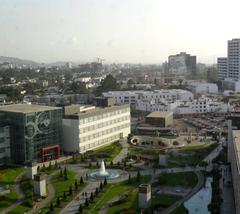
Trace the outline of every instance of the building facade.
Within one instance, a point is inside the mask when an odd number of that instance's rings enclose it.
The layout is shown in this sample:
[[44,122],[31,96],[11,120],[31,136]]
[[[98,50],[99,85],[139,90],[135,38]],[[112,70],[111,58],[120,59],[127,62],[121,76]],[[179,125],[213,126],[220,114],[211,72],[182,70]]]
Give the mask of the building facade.
[[233,79],[234,80],[239,80],[240,78],[240,39],[233,39],[228,41],[228,77]]
[[10,127],[6,125],[2,125],[4,126],[0,126],[0,165],[2,165],[6,162],[10,160],[11,156],[10,155]]
[[32,162],[43,162],[48,160],[57,159],[60,157],[60,152],[62,145],[62,108],[44,106],[24,104],[14,104],[16,105],[11,105],[0,107],[0,112],[2,116],[2,122],[8,124],[10,128],[10,140],[11,160],[15,163],[24,164]]
[[181,53],[174,55],[169,56],[168,59],[168,65],[169,73],[172,74],[183,74],[190,73],[193,78],[195,77],[196,73],[196,56],[191,56],[191,55],[184,52],[181,52]]
[[225,78],[229,78],[233,80],[233,81],[237,81],[240,80],[240,38],[236,38],[238,39],[233,39],[228,41],[227,56],[227,58],[225,57],[218,58],[218,72],[217,76],[218,80],[224,80]]
[[127,137],[130,132],[130,105],[116,105],[108,107],[100,108],[90,108],[90,110],[86,110],[82,109],[80,112],[79,107],[75,111],[69,112],[64,116],[63,123],[63,127],[64,151],[72,153],[83,153],[89,150],[95,149],[103,145],[109,144],[117,141],[123,138]]
[[230,161],[231,165],[232,178],[234,195],[236,212],[238,214],[240,213],[240,202],[239,204],[240,198],[240,151],[240,130],[228,130],[232,132],[233,133],[229,136],[232,136],[228,144],[228,160]]
[[228,58],[226,57],[221,57],[217,58],[217,80],[220,81],[221,81],[228,77]]

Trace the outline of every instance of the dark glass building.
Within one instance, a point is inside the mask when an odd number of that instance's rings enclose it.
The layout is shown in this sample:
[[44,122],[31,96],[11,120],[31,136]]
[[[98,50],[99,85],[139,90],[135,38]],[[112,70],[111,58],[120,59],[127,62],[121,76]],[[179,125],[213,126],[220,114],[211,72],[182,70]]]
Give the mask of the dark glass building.
[[38,105],[20,104],[16,104],[12,105],[8,105],[0,107],[1,119],[3,123],[6,122],[10,127],[10,140],[11,160],[15,163],[25,164],[31,162],[41,162],[54,159],[58,159],[60,157],[62,144],[62,109],[57,107],[42,106]]

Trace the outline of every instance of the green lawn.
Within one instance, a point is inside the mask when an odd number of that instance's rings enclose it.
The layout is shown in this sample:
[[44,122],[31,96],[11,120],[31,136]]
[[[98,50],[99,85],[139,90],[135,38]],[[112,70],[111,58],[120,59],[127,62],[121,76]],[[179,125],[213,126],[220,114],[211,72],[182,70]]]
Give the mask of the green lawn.
[[[67,170],[68,179],[66,180],[63,178],[59,178],[59,173],[58,173],[52,177],[52,178],[51,182],[56,192],[57,197],[58,196],[62,196],[64,191],[68,191],[70,185],[73,185],[75,181],[76,173],[70,170]],[[60,173],[60,170],[59,171]]]
[[197,185],[198,180],[197,175],[193,172],[182,172],[178,173],[168,173],[170,174],[164,173],[159,176],[159,183],[160,185],[169,186],[179,186],[192,187],[192,188]]
[[[53,203],[54,208],[54,212],[51,213],[59,213],[70,201],[74,199],[74,198],[86,185],[85,183],[80,185],[79,183],[79,179],[77,180],[78,184],[78,189],[76,190],[74,189],[74,185],[76,178],[76,174],[74,171],[68,170],[67,171],[68,179],[66,180],[62,177],[58,176],[60,175],[60,170],[58,170],[58,172],[54,175],[53,176],[51,180],[53,186],[55,190],[55,196],[51,202],[52,203]],[[49,213],[50,202],[46,207],[42,209],[42,213]],[[72,184],[73,190],[73,194],[71,195],[69,195],[69,188]],[[57,203],[57,197],[61,198],[60,199],[60,203],[59,207],[56,203]],[[63,198],[64,190],[66,193],[66,199]]]
[[180,206],[176,208],[173,212],[170,213],[172,214],[188,214],[188,210],[185,208],[183,204],[180,205]]
[[[151,176],[142,176],[141,181],[142,182],[138,182],[137,183],[136,178],[133,178],[131,183],[130,183],[127,181],[121,182],[116,184],[108,185],[104,192],[100,197],[93,205],[88,208],[86,213],[96,214],[99,213],[99,210],[112,199],[125,193],[129,191],[131,192],[132,191],[137,188],[140,183],[149,183],[151,179]],[[132,202],[131,200],[129,204],[124,203],[123,206],[127,206],[133,204],[135,199],[133,195]],[[121,208],[120,206],[114,209],[122,209]],[[113,211],[109,211],[111,212],[115,211],[114,210],[113,208]]]
[[208,144],[192,146],[188,146],[180,149],[178,150],[178,154],[174,155],[169,155],[168,162],[168,167],[172,167],[190,165],[196,165],[200,163],[211,151],[215,149],[218,145],[217,143],[208,143]]
[[115,214],[119,213],[123,210],[125,209],[127,210],[131,210],[136,211],[137,207],[138,192],[136,188],[135,190],[132,191],[127,198],[125,203],[123,203],[113,206],[107,210],[107,214]]
[[17,176],[21,174],[24,170],[24,168],[22,167],[0,167],[0,185],[9,188],[11,192],[10,193],[3,196],[0,196],[0,211],[10,206],[18,199],[18,195],[14,190],[14,182]]
[[167,208],[169,207],[177,201],[181,199],[181,197],[172,196],[168,195],[154,195],[152,198],[152,206],[153,208],[157,206],[164,207],[162,208]]
[[12,214],[19,214],[23,213],[28,210],[32,209],[33,200],[37,200],[38,196],[34,195],[33,194],[33,184],[32,180],[29,179],[25,177],[22,177],[20,185],[20,187],[24,193],[25,197],[23,202],[21,204],[11,211]]
[[119,154],[122,149],[122,147],[120,143],[116,142],[117,143],[112,143],[112,144],[101,147],[98,149],[94,150],[92,154],[90,155],[93,156],[98,159],[101,159],[102,158],[107,161],[111,161]]

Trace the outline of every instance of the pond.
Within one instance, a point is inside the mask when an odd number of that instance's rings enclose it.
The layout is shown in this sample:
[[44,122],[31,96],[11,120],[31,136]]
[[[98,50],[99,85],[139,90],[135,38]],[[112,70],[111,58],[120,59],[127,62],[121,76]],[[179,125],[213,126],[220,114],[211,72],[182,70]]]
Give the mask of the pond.
[[210,212],[208,210],[208,205],[211,201],[212,195],[212,186],[211,188],[212,177],[207,177],[205,184],[205,186],[198,192],[194,195],[187,201],[184,204],[184,206],[188,209],[189,213],[190,214],[210,214]]

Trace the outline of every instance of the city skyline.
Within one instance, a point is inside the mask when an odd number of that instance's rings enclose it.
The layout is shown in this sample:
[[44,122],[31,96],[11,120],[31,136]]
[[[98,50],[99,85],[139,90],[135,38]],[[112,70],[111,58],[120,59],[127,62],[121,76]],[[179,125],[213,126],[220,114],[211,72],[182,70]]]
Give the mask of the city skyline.
[[161,63],[167,60],[168,55],[176,54],[183,51],[197,56],[197,61],[209,64],[216,63],[218,56],[226,56],[226,41],[231,39],[240,37],[240,30],[236,28],[240,16],[237,10],[240,3],[234,0],[232,0],[226,5],[222,2],[214,0],[210,2],[205,0],[200,2],[193,2],[189,0],[185,0],[180,2],[175,0],[162,2],[153,0],[149,1],[140,0],[122,1],[113,1],[107,0],[101,1],[93,0],[89,1],[79,0],[65,1],[67,0],[53,1],[36,1],[22,0],[21,2],[14,0],[12,1],[0,0],[1,5],[0,10],[1,15],[0,55],[33,60],[39,62],[71,61],[76,62],[94,61],[99,57],[106,59],[106,63],[116,62],[117,63]]

